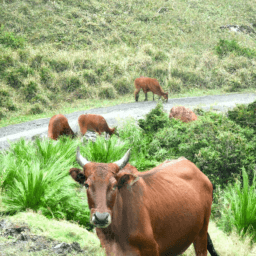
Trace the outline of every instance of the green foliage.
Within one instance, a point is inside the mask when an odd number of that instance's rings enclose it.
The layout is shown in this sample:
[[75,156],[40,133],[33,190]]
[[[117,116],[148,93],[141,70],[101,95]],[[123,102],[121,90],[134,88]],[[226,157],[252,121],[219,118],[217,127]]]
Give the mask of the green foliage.
[[34,115],[38,114],[43,113],[44,110],[43,109],[41,105],[42,104],[36,103],[35,104],[31,106],[28,113]]
[[103,85],[100,89],[99,93],[99,97],[102,98],[112,99],[115,98],[116,94],[116,92],[112,85],[108,83],[103,83]]
[[238,56],[245,56],[249,58],[255,57],[256,55],[256,51],[252,49],[245,47],[240,46],[235,40],[226,40],[220,39],[216,47],[215,48],[216,53],[221,57],[223,57],[227,55],[228,53],[232,53]]
[[25,45],[25,39],[23,37],[17,36],[10,32],[4,31],[4,27],[3,25],[0,29],[0,44],[2,44],[6,46],[6,47],[10,47],[15,49],[19,48],[23,48]]
[[114,80],[113,84],[115,88],[118,93],[118,94],[122,95],[127,94],[133,92],[134,88],[133,86],[133,82],[131,82],[125,77],[120,77],[122,78],[118,78]]
[[243,166],[247,169],[250,179],[252,178],[252,172],[255,167],[256,161],[254,155],[256,148],[256,139],[253,134],[253,130],[246,128],[242,128],[222,115],[210,113],[206,113],[198,120],[191,123],[182,123],[180,120],[172,119],[169,126],[158,131],[153,137],[152,141],[148,147],[148,154],[154,159],[158,161],[162,161],[168,158],[176,158],[181,156],[185,157],[197,165],[199,169],[205,173],[210,178],[211,182],[215,185],[219,184],[223,187],[227,182],[235,180],[232,174],[240,175],[240,171]]
[[93,85],[97,83],[99,80],[99,79],[97,75],[94,70],[90,69],[86,70],[85,70],[83,74],[83,76],[89,85]]
[[254,129],[255,133],[256,131],[256,101],[253,102],[248,105],[244,105],[242,104],[237,106],[233,109],[228,111],[228,118],[232,120],[236,123],[243,127],[248,127]]
[[79,89],[82,84],[81,80],[80,79],[80,78],[75,75],[68,75],[65,77],[61,78],[61,82],[62,86],[61,85],[62,90],[66,91],[67,92],[73,92],[78,89]]
[[139,126],[147,133],[154,133],[158,131],[158,130],[168,126],[170,123],[168,116],[164,111],[163,109],[163,105],[160,103],[158,103],[156,107],[153,109],[147,114],[145,119],[142,119],[138,120]]
[[31,209],[35,211],[40,211],[49,218],[53,217],[57,218],[77,221],[87,227],[90,227],[89,220],[89,211],[86,200],[82,200],[83,195],[77,193],[75,189],[77,185],[68,175],[68,170],[72,167],[75,160],[75,152],[77,143],[68,138],[61,138],[58,142],[50,140],[41,141],[37,139],[33,142],[27,142],[22,139],[19,142],[12,144],[10,150],[0,153],[0,158],[2,165],[0,172],[0,181],[3,197],[3,203],[5,204],[7,211],[12,212],[23,211],[27,209]]
[[12,88],[17,89],[21,89],[19,88],[23,87],[23,83],[21,79],[20,73],[16,70],[11,70],[7,72],[6,76],[7,84],[11,86]]
[[36,82],[32,81],[29,82],[29,83],[24,86],[23,90],[24,96],[25,94],[25,99],[30,102],[31,102],[34,97],[35,97],[38,92],[38,86]]
[[11,111],[13,111],[17,110],[17,107],[13,103],[10,97],[10,95],[6,90],[2,89],[0,89],[0,107],[4,107]]
[[219,203],[222,205],[221,210],[221,217],[218,224],[223,230],[229,233],[234,229],[238,232],[239,235],[243,237],[248,233],[256,243],[256,189],[256,173],[255,171],[253,181],[251,185],[249,184],[248,175],[245,169],[246,168],[242,168],[242,180],[244,181],[237,180],[234,185],[229,184],[223,192]]
[[112,135],[109,140],[107,140],[103,137],[98,137],[96,141],[95,142],[89,141],[85,146],[81,148],[81,152],[85,152],[83,153],[82,153],[89,161],[98,162],[108,163],[116,161],[122,158],[125,153],[129,148],[129,147],[128,143],[121,141],[117,136],[113,135]]

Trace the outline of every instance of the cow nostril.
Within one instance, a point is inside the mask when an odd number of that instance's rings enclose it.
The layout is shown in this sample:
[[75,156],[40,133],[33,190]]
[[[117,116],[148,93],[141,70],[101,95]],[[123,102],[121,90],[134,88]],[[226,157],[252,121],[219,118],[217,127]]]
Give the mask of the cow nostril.
[[96,212],[94,215],[97,222],[102,223],[106,223],[109,216],[109,213],[105,212],[106,213],[102,213]]

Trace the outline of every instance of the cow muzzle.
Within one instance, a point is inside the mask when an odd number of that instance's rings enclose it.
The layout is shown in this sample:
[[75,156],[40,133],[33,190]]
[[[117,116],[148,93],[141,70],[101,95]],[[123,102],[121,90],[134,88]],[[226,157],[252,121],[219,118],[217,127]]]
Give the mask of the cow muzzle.
[[95,212],[92,216],[91,221],[91,225],[92,223],[95,227],[100,228],[105,228],[110,225],[111,221],[111,215],[108,213],[107,212],[103,213]]

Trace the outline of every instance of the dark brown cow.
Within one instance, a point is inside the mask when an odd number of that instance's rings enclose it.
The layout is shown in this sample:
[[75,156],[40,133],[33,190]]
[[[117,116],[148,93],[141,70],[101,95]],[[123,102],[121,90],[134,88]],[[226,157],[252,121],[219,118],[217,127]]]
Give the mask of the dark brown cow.
[[155,94],[159,95],[159,99],[160,99],[162,95],[166,100],[167,103],[168,99],[168,93],[164,93],[164,92],[159,83],[157,80],[157,79],[145,77],[142,76],[142,77],[135,79],[134,83],[135,89],[134,93],[135,95],[135,100],[138,101],[139,97],[139,93],[141,89],[142,89],[145,94],[145,101],[147,101],[147,92],[151,91],[153,94],[153,101],[154,99],[154,94]]
[[184,158],[172,161],[167,161],[150,171],[139,173],[134,166],[128,165],[130,150],[117,162],[107,164],[91,162],[82,157],[78,147],[77,154],[77,160],[83,170],[75,168],[70,169],[71,176],[86,187],[89,207],[91,212],[90,221],[96,228],[97,234],[108,256],[161,256],[178,255],[183,252],[193,243],[197,256],[206,256],[208,250],[212,256],[218,256],[214,248],[208,232],[208,226],[211,210],[213,187],[208,178],[190,161]]
[[70,126],[69,125],[68,120],[64,115],[60,114],[56,115],[55,115],[50,119],[48,129],[48,137],[54,140],[56,140],[60,137],[58,136],[65,135],[70,136],[73,138],[75,135]]
[[104,117],[100,115],[90,114],[82,114],[84,115],[80,115],[78,119],[78,123],[80,128],[80,132],[81,132],[83,136],[87,131],[88,130],[96,132],[98,132],[100,136],[101,134],[101,133],[105,132],[111,135],[114,133],[116,128],[109,128],[109,127]]

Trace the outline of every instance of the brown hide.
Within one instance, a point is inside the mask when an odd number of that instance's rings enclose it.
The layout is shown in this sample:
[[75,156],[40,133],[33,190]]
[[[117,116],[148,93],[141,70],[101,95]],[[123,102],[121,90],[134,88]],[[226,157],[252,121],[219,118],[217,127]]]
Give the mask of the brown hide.
[[189,122],[197,120],[197,117],[195,113],[191,110],[190,109],[183,106],[174,106],[170,111],[169,117],[170,119],[172,118],[179,119],[183,122]]
[[70,126],[69,125],[68,120],[64,115],[60,114],[56,115],[55,115],[50,119],[48,129],[48,137],[54,140],[56,140],[60,137],[58,136],[65,135],[70,136],[73,138],[75,135]]
[[109,133],[107,134],[112,135],[115,131],[116,128],[115,127],[111,129],[108,125],[105,119],[105,118],[100,115],[90,114],[82,114],[84,115],[80,115],[78,119],[78,123],[80,128],[80,132],[81,132],[83,136],[87,131],[87,130],[92,131],[99,133],[99,135],[104,132]]
[[[91,213],[91,221],[96,227],[96,231],[102,245],[105,249],[107,256],[161,256],[178,255],[184,252],[193,242],[197,256],[207,256],[207,234],[209,220],[211,212],[213,186],[207,177],[191,162],[185,158],[181,158],[173,161],[167,161],[155,168],[149,171],[141,173],[137,171],[135,167],[127,164],[121,171],[115,163],[106,164],[89,162],[83,166],[83,170],[79,170],[80,175],[84,175],[85,184],[87,188],[87,194],[88,202]],[[75,180],[78,171],[73,168],[69,172]],[[211,251],[216,253],[210,255],[218,255],[213,249]]]
[[168,99],[168,93],[164,93],[159,83],[156,79],[152,78],[145,77],[142,77],[135,79],[134,83],[135,89],[134,93],[135,97],[135,100],[138,101],[139,95],[140,90],[142,89],[145,94],[145,102],[147,99],[147,92],[150,92],[150,90],[153,94],[153,101],[154,99],[154,94],[160,95],[159,96],[159,100],[162,95],[166,100],[167,103]]

